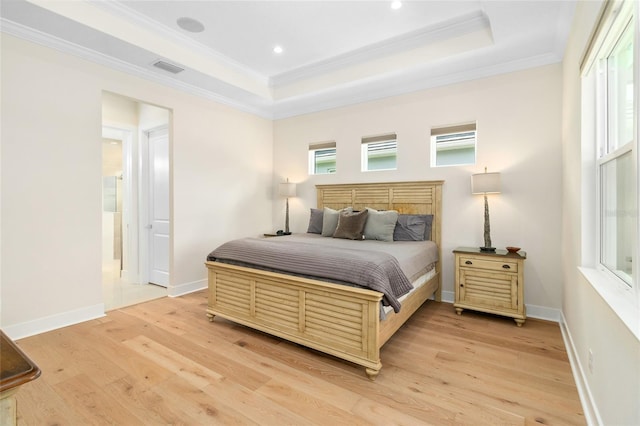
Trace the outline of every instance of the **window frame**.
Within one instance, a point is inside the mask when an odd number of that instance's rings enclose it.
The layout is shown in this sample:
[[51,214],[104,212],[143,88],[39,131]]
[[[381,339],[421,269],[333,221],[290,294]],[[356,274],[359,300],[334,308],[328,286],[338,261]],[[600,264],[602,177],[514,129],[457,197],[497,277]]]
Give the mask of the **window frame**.
[[[337,146],[335,141],[328,141],[330,142],[315,143],[309,145],[308,154],[308,175],[329,175],[337,173]],[[320,151],[327,151],[329,150],[333,150],[335,158],[335,166],[334,170],[324,173],[317,173],[317,153]]]
[[[629,288],[638,296],[637,267],[633,268],[630,281],[625,280],[613,271],[603,262],[604,246],[607,242],[603,223],[606,215],[604,196],[603,168],[632,151],[632,159],[637,153],[637,123],[638,113],[637,87],[639,82],[634,80],[634,99],[632,120],[636,123],[633,132],[633,140],[613,145],[610,119],[611,103],[611,96],[608,62],[617,46],[624,38],[628,30],[637,31],[632,5],[628,2],[614,2],[608,7],[615,7],[610,12],[609,18],[599,32],[596,44],[593,44],[589,57],[590,62],[583,75],[587,76],[595,72],[593,103],[592,107],[595,109],[595,133],[596,157],[595,162],[596,206],[595,224],[596,228],[595,264],[597,269],[603,273],[618,286],[622,285],[622,289]],[[633,75],[637,77],[637,42],[635,42],[633,55],[634,71]],[[637,265],[638,252],[635,246],[631,252],[632,264]],[[637,161],[633,158],[635,173],[634,180],[636,184],[636,193],[638,188]],[[638,236],[637,212],[633,233]]]
[[[452,125],[440,126],[431,128],[430,135],[430,166],[435,168],[438,167],[450,167],[475,165],[477,161],[478,135],[477,126],[477,121]],[[448,137],[454,135],[460,135],[473,132],[473,161],[466,163],[460,162],[449,164],[438,164],[437,158],[438,150],[438,143],[437,139],[443,137]]]
[[[640,8],[637,1],[613,0],[607,3],[581,64],[582,90],[582,131],[581,140],[583,155],[582,200],[582,264],[578,269],[616,314],[639,339],[640,325],[637,321],[640,310],[640,275],[638,270],[640,251],[640,222],[638,214],[639,198],[637,194],[640,187],[638,141],[638,103],[640,82],[638,78],[640,47],[638,41],[638,20]],[[603,198],[602,167],[630,152],[631,156],[633,175],[631,179],[635,187],[634,214],[631,249],[632,272],[630,285],[602,263],[603,237],[602,230],[606,204]],[[607,90],[608,76],[602,76],[602,61],[607,61],[622,38],[631,24],[633,47],[633,123],[632,140],[609,149],[609,112],[610,100]]]
[[[397,170],[398,152],[398,142],[396,133],[390,133],[376,136],[363,137],[361,141],[361,171],[364,172],[389,171]],[[390,168],[382,168],[370,169],[370,155],[369,145],[390,143],[393,142],[395,146],[394,147],[395,152],[393,157],[394,163],[394,167]]]

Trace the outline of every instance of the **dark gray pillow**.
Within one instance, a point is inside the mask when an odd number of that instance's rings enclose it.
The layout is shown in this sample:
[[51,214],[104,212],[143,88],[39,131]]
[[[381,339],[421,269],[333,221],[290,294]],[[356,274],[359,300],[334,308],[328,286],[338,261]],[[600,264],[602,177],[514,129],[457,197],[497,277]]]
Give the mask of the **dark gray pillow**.
[[423,241],[431,239],[431,232],[433,217],[433,215],[415,215],[399,214],[397,222],[394,230],[393,241]]
[[312,208],[310,210],[310,216],[308,228],[307,233],[322,234],[323,218],[323,210]]
[[338,238],[356,240],[362,240],[363,238],[365,224],[367,220],[368,210],[364,210],[359,212],[341,211],[339,215],[337,227],[333,235],[334,238]]

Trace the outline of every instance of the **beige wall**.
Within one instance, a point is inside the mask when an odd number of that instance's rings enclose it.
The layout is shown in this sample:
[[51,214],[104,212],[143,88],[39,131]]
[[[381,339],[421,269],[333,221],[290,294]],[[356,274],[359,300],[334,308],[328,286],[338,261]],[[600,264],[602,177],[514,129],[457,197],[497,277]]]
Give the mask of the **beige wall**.
[[[291,200],[291,227],[294,232],[306,231],[309,208],[316,205],[314,184],[383,181],[444,180],[443,261],[443,284],[450,300],[453,296],[453,249],[458,245],[478,246],[483,244],[483,199],[470,193],[470,175],[482,171],[484,167],[502,173],[503,193],[490,198],[492,241],[496,247],[521,246],[528,254],[525,275],[525,302],[531,315],[557,319],[561,305],[562,282],[560,233],[561,207],[561,65],[543,67],[395,97],[374,102],[276,121],[274,129],[274,173],[276,182],[287,177],[293,182],[300,183],[297,198]],[[429,139],[431,127],[475,120],[478,128],[478,150],[476,166],[429,168]],[[390,132],[398,133],[398,169],[394,171],[360,172],[360,137]],[[308,145],[313,142],[336,140],[337,147],[337,174],[309,176],[307,170]],[[283,201],[274,203],[274,228],[282,228],[284,205]]]
[[[563,168],[562,239],[564,296],[563,309],[567,334],[570,338],[569,350],[574,352],[575,377],[584,399],[589,420],[607,425],[640,425],[640,343],[582,275],[577,267],[591,260],[582,258],[582,253],[588,250],[589,231],[582,237],[585,216],[582,210],[583,197],[594,191],[587,189],[583,194],[582,170],[584,153],[581,147],[581,93],[580,62],[598,18],[602,2],[579,2],[563,65]],[[593,373],[588,370],[588,350],[593,352]]]
[[170,295],[205,286],[206,275],[203,263],[208,252],[227,239],[265,232],[271,228],[272,122],[266,120],[31,43],[3,34],[2,39],[2,121],[1,208],[2,230],[1,323],[15,338],[101,315],[103,311],[101,288],[101,105],[103,90],[167,108],[173,111],[173,274]]

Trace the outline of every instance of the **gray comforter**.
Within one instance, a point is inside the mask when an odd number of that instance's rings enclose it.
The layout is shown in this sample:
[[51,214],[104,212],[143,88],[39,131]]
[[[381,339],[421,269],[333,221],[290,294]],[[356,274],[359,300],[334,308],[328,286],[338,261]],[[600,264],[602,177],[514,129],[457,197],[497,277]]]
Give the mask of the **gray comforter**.
[[391,306],[397,313],[400,309],[399,298],[410,291],[413,287],[401,268],[396,258],[386,253],[367,250],[357,250],[335,247],[328,251],[327,248],[304,242],[289,241],[285,244],[274,239],[245,238],[228,242],[222,245],[209,254],[208,260],[233,261],[302,275],[319,277],[351,283],[384,293],[383,302]]

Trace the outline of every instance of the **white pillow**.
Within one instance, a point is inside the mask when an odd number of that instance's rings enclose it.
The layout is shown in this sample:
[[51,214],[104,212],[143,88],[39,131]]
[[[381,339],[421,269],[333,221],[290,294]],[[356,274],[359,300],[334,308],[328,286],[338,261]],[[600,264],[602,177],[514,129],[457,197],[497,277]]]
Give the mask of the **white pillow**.
[[365,239],[372,240],[393,241],[393,237],[394,231],[398,217],[398,212],[394,210],[380,211],[367,207],[368,215],[364,230]]

